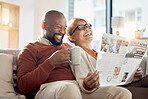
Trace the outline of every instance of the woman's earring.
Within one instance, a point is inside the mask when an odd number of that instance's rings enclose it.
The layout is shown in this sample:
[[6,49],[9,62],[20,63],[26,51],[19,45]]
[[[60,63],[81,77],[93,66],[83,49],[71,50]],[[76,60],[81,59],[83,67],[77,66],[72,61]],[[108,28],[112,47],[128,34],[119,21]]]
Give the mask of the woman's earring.
[[71,39],[71,41],[75,42],[75,39]]
[[45,32],[45,22],[42,22],[42,28]]
[[73,37],[68,36],[70,37],[68,37],[70,41],[74,42],[76,40],[71,38]]

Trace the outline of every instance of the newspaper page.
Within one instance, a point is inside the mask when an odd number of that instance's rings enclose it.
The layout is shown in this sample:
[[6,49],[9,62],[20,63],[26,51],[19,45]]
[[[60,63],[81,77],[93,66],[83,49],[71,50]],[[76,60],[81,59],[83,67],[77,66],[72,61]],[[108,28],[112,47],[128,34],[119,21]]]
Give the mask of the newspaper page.
[[123,37],[113,35],[109,34],[104,34],[101,41],[100,46],[98,53],[97,63],[96,68],[99,72],[100,80],[100,86],[102,86],[121,85],[130,83],[133,79],[135,73],[141,62],[143,57],[147,50],[148,46],[148,42],[142,41],[143,40],[130,39]]

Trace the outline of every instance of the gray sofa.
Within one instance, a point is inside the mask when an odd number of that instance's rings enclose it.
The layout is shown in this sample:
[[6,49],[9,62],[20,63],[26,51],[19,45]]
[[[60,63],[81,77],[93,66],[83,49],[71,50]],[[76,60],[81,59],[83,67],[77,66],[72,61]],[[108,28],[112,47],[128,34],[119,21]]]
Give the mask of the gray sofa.
[[[132,86],[128,85],[130,86],[123,86],[125,87],[131,91],[133,95],[133,99],[148,99],[148,87],[138,87]],[[14,65],[18,64],[16,63],[17,61],[17,56],[20,51],[21,50],[12,50],[4,49],[0,49],[0,53],[12,54],[13,56],[13,65]],[[17,75],[17,70],[15,70],[13,71],[14,85],[14,89],[16,93],[16,94],[20,94],[20,92],[17,86],[16,81],[17,76],[16,73]],[[142,68],[144,72],[144,75],[146,73],[147,61],[147,57],[144,57],[144,58],[141,63],[140,65]]]

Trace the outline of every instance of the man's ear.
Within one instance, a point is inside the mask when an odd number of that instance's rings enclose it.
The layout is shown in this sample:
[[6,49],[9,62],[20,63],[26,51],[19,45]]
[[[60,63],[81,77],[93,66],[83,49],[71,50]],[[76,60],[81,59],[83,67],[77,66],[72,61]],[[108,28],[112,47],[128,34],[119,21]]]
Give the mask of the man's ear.
[[42,22],[42,28],[45,32],[46,29],[45,28],[45,22]]

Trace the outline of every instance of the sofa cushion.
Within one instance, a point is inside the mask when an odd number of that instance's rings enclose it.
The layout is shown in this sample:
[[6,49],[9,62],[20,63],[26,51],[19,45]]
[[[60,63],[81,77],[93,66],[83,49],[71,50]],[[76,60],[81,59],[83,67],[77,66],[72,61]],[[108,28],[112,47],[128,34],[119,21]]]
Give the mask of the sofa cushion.
[[9,54],[0,53],[0,97],[9,97],[13,98],[26,99],[24,95],[16,94],[16,93],[13,86],[14,85],[13,78],[14,75],[12,75],[13,73],[13,69],[17,70],[16,69],[16,67],[11,65],[14,65],[12,64],[13,62],[13,55]]
[[0,53],[10,54],[13,55],[13,78],[14,84],[13,82],[14,89],[17,94],[20,94],[19,87],[18,89],[17,82],[17,55],[19,54],[20,50],[8,49],[0,49]]
[[13,86],[12,70],[13,55],[0,53],[0,97],[15,97],[16,94],[15,93]]

